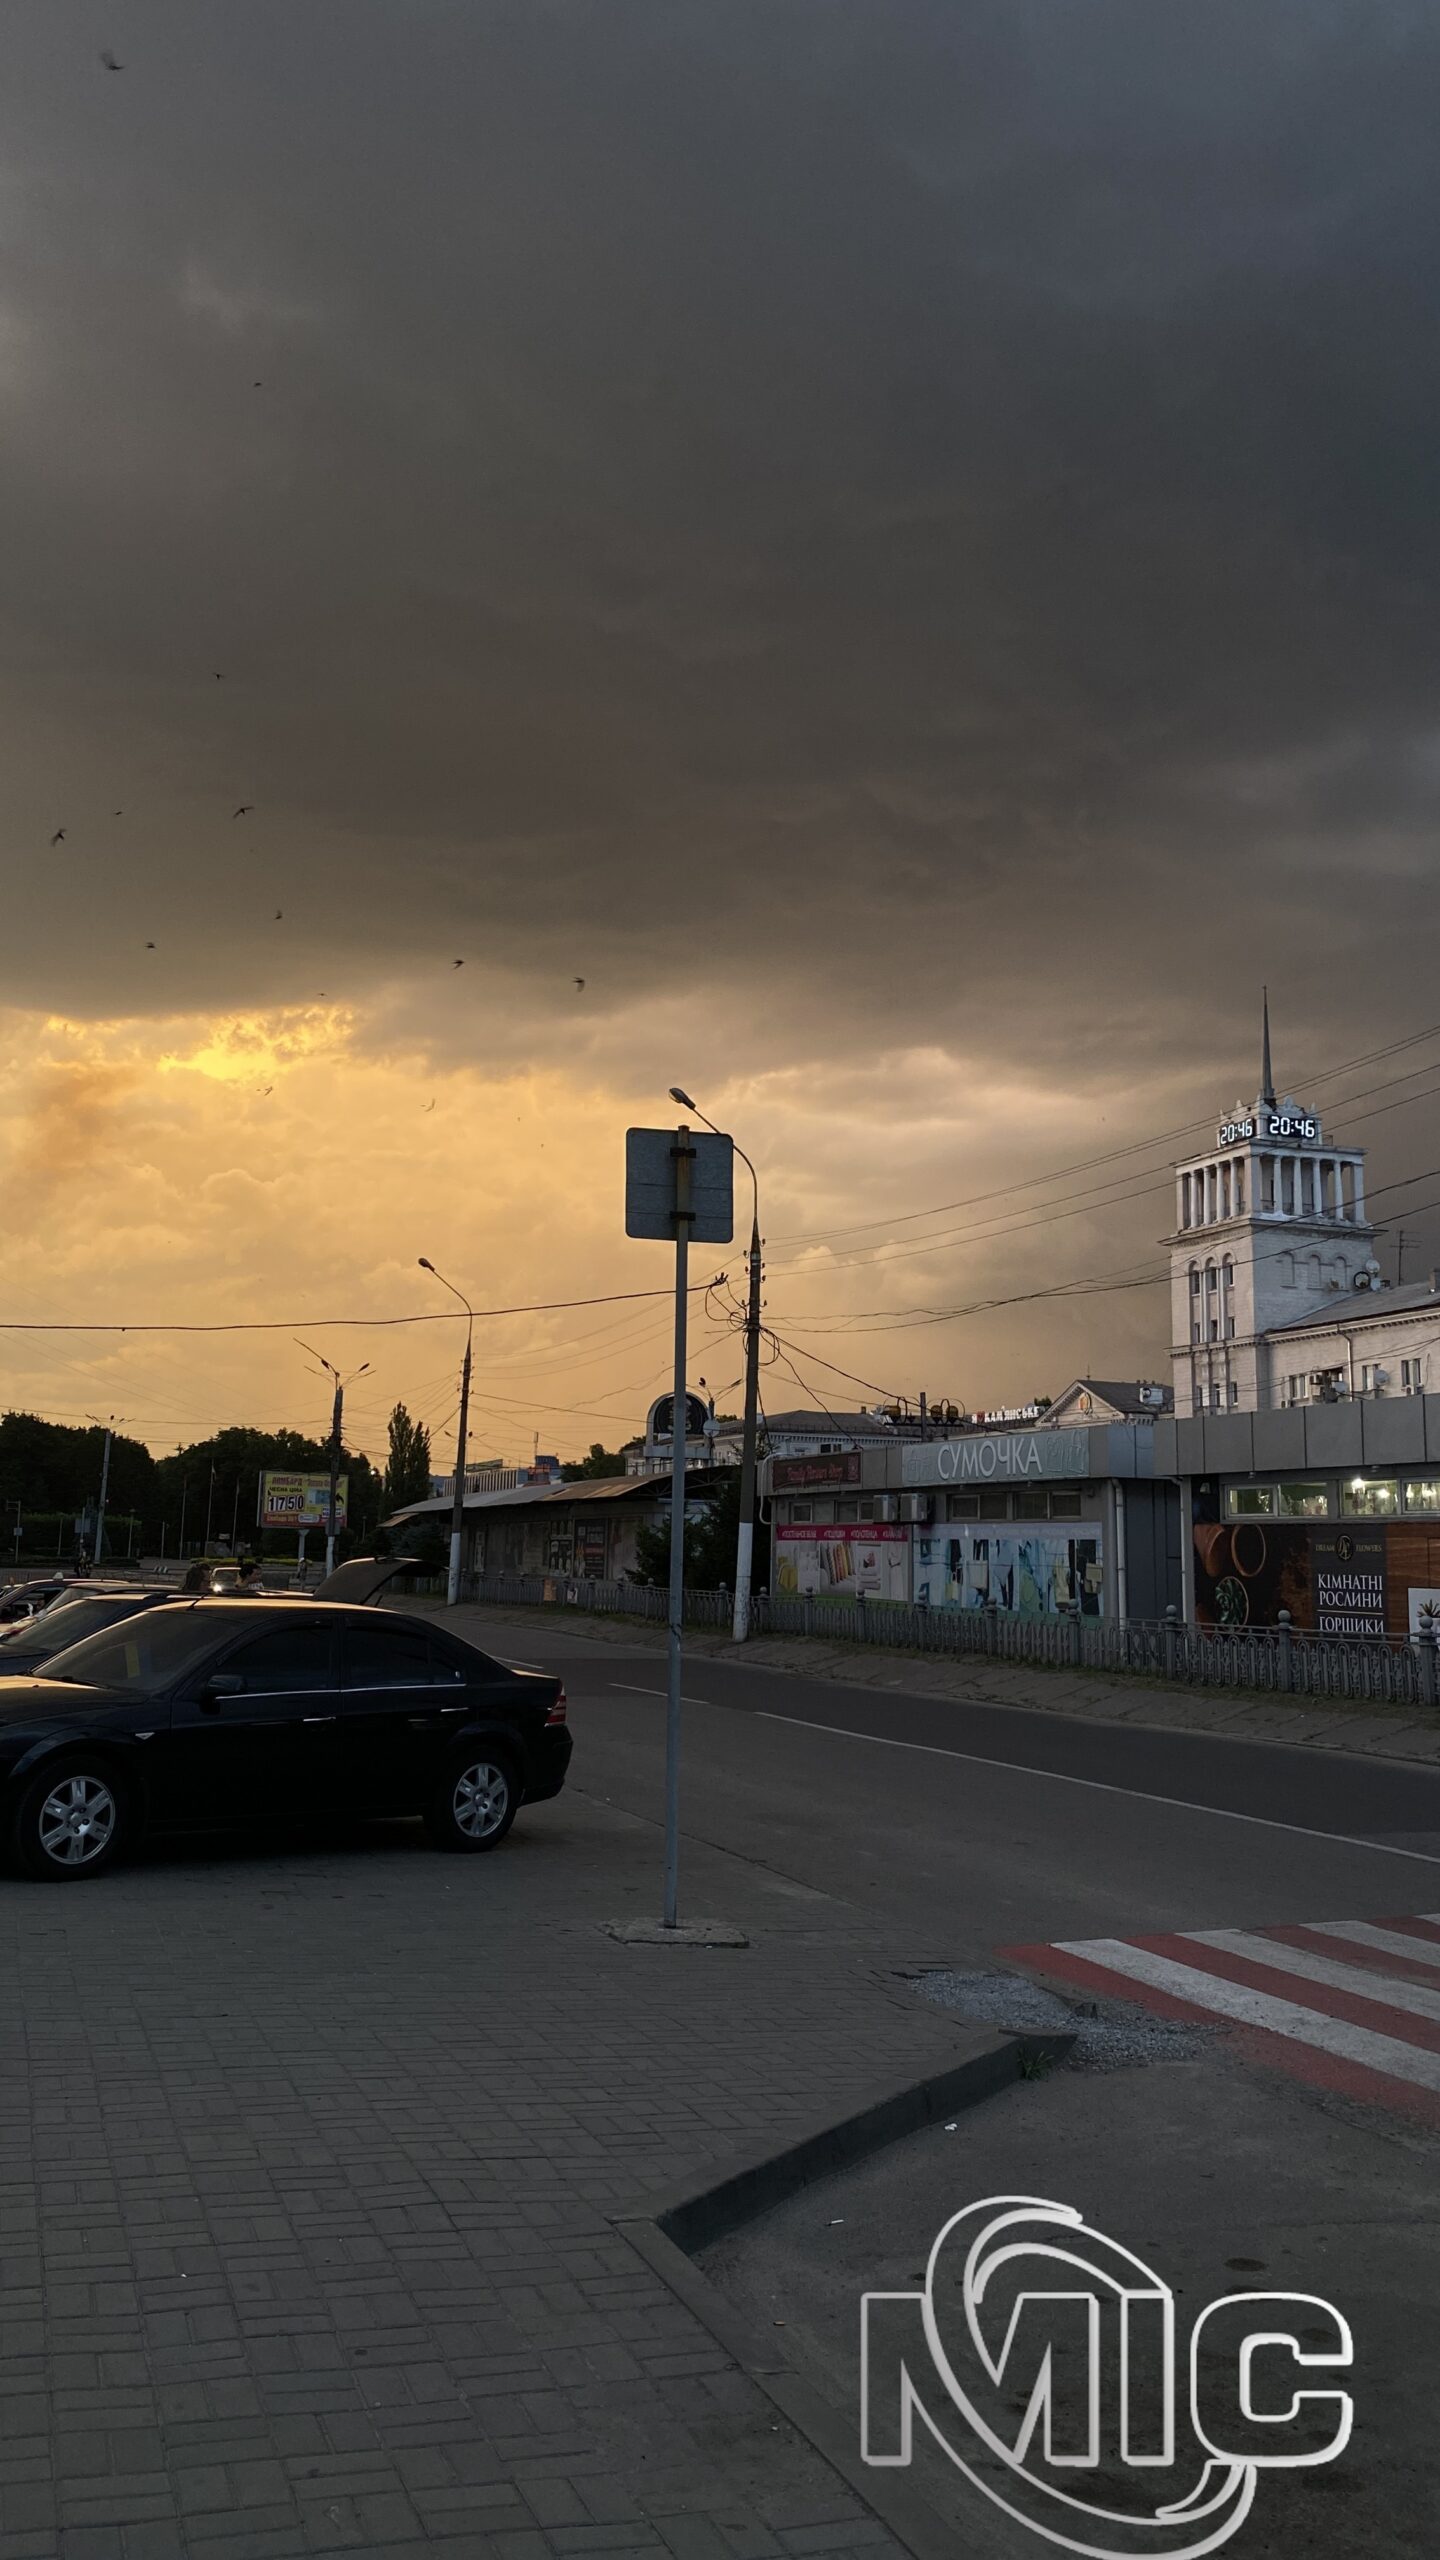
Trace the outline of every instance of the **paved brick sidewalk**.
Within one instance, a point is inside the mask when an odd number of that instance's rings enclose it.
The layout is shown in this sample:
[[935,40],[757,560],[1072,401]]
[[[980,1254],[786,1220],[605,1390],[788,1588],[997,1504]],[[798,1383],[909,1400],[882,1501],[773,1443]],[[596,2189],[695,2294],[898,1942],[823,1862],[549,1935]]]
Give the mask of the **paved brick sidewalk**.
[[[686,1652],[853,1685],[889,1688],[898,1682],[914,1694],[1029,1708],[1088,1720],[1197,1731],[1440,1765],[1440,1718],[1418,1723],[1406,1709],[1385,1710],[1359,1701],[1353,1706],[1153,1682],[1131,1677],[1008,1664],[977,1657],[948,1661],[873,1644],[847,1646],[805,1637],[761,1637],[738,1647],[722,1634],[686,1628]],[[562,1610],[468,1606],[456,1623],[483,1645],[487,1627],[535,1625],[537,1646],[541,1629],[562,1623],[586,1638],[642,1650],[663,1650],[664,1632],[648,1621]]]
[[739,1919],[756,1934],[743,1954],[619,1948],[597,1924],[656,1903],[658,1846],[651,1827],[574,1793],[526,1818],[497,1856],[467,1863],[430,1852],[408,1830],[283,1851],[249,1844],[166,1856],[82,1888],[0,1883],[0,2560],[282,2560],[315,2552],[538,2560],[643,2552],[685,2560],[792,2560],[896,2546],[611,2228],[611,2220],[845,2109],[880,2079],[906,2080],[955,2057],[957,2029],[909,1999],[864,1919],[713,1851],[688,1855],[688,1907]]

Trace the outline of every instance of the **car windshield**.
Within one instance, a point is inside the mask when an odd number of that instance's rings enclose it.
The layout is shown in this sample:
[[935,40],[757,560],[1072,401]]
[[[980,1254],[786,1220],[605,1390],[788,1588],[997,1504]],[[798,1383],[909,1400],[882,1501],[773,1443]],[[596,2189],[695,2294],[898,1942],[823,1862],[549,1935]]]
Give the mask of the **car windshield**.
[[43,1643],[56,1652],[84,1640],[145,1605],[138,1597],[122,1596],[111,1598],[96,1597],[65,1601],[9,1632],[0,1649],[0,1667],[5,1663],[5,1645],[18,1652],[37,1650]]
[[45,1678],[148,1695],[162,1693],[208,1655],[234,1628],[227,1612],[223,1626],[217,1625],[214,1615],[190,1604],[141,1609],[117,1627],[99,1632],[59,1653],[45,1665]]

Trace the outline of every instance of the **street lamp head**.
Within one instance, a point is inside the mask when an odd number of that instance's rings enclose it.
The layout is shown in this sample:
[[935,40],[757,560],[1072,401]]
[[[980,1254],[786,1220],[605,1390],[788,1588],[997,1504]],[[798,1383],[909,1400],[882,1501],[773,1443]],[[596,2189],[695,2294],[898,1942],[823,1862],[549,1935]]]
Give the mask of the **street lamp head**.
[[674,1084],[669,1090],[671,1098],[684,1107],[693,1111],[698,1111],[698,1107],[690,1096],[679,1086]]
[[433,1263],[427,1258],[422,1256],[418,1258],[418,1267],[434,1273],[434,1268]]

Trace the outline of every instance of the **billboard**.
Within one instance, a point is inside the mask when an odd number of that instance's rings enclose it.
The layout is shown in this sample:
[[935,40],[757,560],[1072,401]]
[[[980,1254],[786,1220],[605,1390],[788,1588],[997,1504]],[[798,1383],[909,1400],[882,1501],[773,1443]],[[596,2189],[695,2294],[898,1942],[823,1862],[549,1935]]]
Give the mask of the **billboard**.
[[[260,1478],[259,1525],[269,1528],[287,1527],[329,1526],[329,1474],[280,1471],[265,1471]],[[336,1507],[336,1528],[344,1528],[347,1518],[348,1478],[342,1475],[337,1482]]]
[[1365,1522],[1308,1525],[1271,1519],[1195,1523],[1195,1613],[1198,1624],[1233,1628],[1275,1625],[1283,1608],[1298,1629],[1343,1636],[1405,1636],[1433,1622],[1434,1602],[1440,1591],[1440,1522]]
[[848,1485],[859,1486],[861,1482],[861,1456],[858,1450],[777,1459],[772,1462],[772,1490],[777,1491],[796,1491],[810,1488]]
[[776,1527],[776,1587],[779,1597],[810,1596],[827,1599],[853,1599],[863,1592],[865,1598],[903,1602],[909,1599],[909,1529],[898,1525],[863,1523]]

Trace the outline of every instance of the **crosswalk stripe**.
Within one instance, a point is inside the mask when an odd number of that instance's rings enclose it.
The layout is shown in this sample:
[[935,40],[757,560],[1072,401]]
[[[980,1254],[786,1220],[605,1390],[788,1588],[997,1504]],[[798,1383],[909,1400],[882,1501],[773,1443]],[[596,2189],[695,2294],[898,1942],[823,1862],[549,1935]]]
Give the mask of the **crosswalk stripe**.
[[1133,1982],[1145,1984],[1216,2015],[1305,2044],[1432,2092],[1440,2093],[1440,2053],[1423,2050],[1400,2035],[1389,2034],[1230,1978],[1199,1961],[1206,1951],[1191,1941],[1196,1961],[1179,1960],[1128,1940],[1112,1939],[1057,1943],[1060,1951]]
[[1197,1942],[1226,1951],[1277,1972],[1317,1984],[1322,1984],[1418,2017],[1440,2022],[1440,1985],[1434,1989],[1390,1976],[1382,1976],[1287,1943],[1244,1931],[1203,1931],[1189,1934]]
[[[1440,1944],[1430,1951],[1426,1942],[1401,1933],[1398,1929],[1380,1924],[1364,1923],[1311,1922],[1304,1925],[1306,1937],[1320,1936],[1359,1950],[1368,1950],[1397,1960],[1413,1970],[1413,1978],[1440,1977]],[[1289,1943],[1289,1930],[1274,1933]]]

